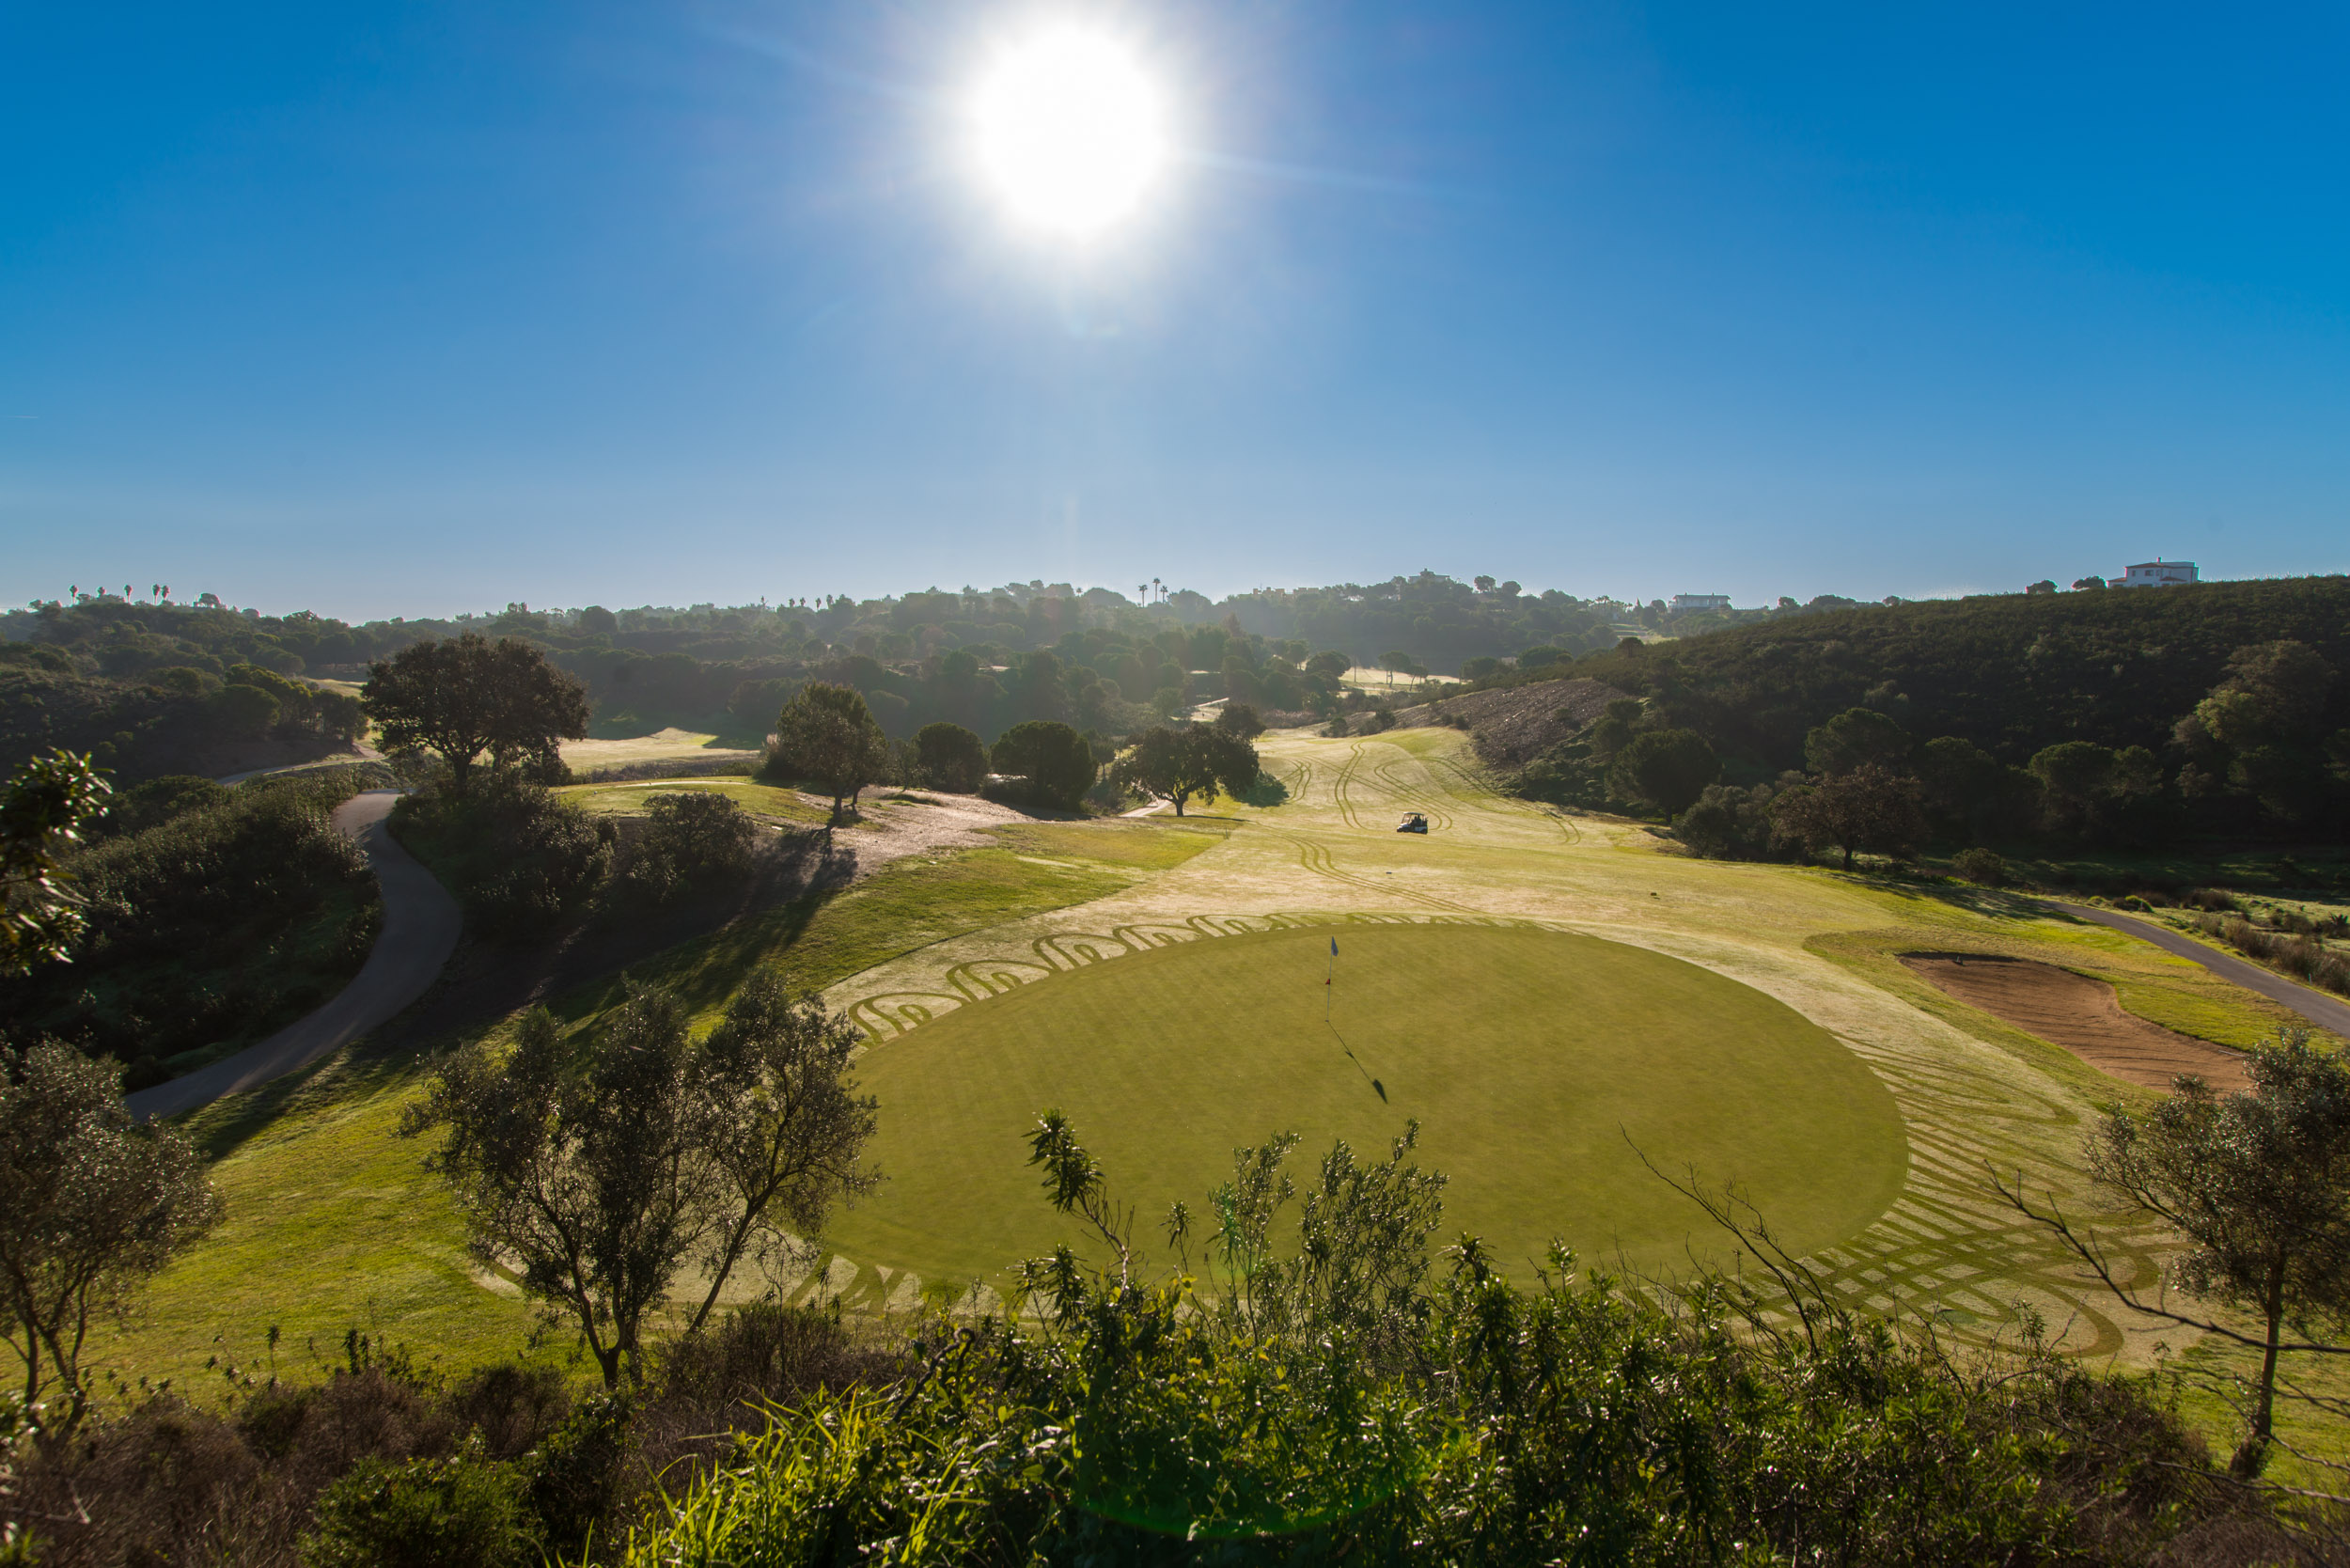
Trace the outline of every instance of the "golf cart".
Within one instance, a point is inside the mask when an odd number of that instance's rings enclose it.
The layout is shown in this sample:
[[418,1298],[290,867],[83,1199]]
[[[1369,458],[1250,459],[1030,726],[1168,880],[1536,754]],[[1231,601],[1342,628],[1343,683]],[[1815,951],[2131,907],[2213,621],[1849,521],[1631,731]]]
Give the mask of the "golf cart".
[[1425,835],[1429,832],[1429,824],[1425,814],[1413,812],[1405,814],[1396,832],[1404,833],[1414,833]]

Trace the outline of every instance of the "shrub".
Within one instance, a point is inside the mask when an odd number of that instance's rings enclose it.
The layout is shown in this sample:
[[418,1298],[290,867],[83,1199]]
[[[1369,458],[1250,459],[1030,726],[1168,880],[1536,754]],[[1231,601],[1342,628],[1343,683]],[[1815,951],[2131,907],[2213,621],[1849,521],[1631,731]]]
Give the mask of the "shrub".
[[1994,851],[1978,846],[1964,850],[1953,859],[1953,870],[1962,880],[1987,887],[2000,887],[2010,880],[2008,868],[2003,858]]
[[608,819],[589,820],[576,807],[509,770],[498,770],[478,779],[469,792],[461,796],[434,782],[396,806],[391,822],[401,839],[453,889],[482,933],[495,938],[525,935],[542,929],[585,903],[602,884],[611,863],[618,832]]
[[744,871],[759,830],[750,816],[733,799],[708,791],[656,794],[650,801],[646,827],[633,847],[624,875],[631,892],[653,903],[666,902],[695,888]]
[[612,1513],[618,1501],[624,1469],[634,1450],[632,1423],[634,1408],[632,1397],[625,1392],[602,1394],[581,1401],[540,1447],[527,1485],[526,1499],[547,1545],[560,1552],[579,1548]]
[[1699,856],[1722,859],[1751,859],[1765,857],[1773,848],[1774,837],[1770,808],[1775,792],[1769,784],[1758,784],[1746,789],[1717,784],[1709,785],[1675,824],[1674,834]]
[[524,1480],[513,1468],[485,1458],[477,1440],[449,1457],[396,1463],[371,1457],[363,1460],[321,1497],[304,1549],[304,1561],[315,1568],[523,1568],[540,1560],[538,1533],[524,1502]]
[[988,770],[986,750],[978,734],[963,726],[944,721],[923,726],[913,737],[915,763],[923,782],[935,789],[957,793],[975,793]]

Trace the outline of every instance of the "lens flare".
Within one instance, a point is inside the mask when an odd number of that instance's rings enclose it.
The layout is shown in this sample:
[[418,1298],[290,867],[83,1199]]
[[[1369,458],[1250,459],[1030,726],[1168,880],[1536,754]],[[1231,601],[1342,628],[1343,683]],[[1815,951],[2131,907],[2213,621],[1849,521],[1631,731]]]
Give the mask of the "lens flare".
[[1002,52],[983,76],[973,103],[977,156],[981,172],[1016,221],[1037,230],[1073,240],[1090,239],[1115,227],[1136,213],[1164,175],[1169,152],[1163,96],[1132,53],[1115,40],[1098,34],[1073,30],[1039,35]]

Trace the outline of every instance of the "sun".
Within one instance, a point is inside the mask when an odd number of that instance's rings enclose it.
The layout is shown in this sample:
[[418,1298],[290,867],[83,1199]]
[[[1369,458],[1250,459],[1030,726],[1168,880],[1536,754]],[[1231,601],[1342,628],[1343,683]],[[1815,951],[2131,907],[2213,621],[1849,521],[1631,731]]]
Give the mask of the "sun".
[[1017,223],[1050,236],[1077,241],[1099,238],[1136,214],[1162,180],[1169,156],[1165,98],[1132,51],[1107,36],[1072,28],[1038,34],[1002,51],[982,75],[973,101],[974,149],[982,176]]

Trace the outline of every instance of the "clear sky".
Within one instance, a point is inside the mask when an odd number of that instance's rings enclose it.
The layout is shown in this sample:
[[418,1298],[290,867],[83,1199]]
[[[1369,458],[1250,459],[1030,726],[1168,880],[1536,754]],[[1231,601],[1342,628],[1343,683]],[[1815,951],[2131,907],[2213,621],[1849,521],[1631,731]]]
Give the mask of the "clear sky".
[[[541,0],[355,5],[10,5],[0,28],[0,603],[123,582],[356,618],[501,605],[726,602],[1046,577],[1126,588],[1151,575],[1211,592],[1436,571],[1619,596],[1939,595],[2186,557],[2215,577],[2350,570],[2350,9],[2327,6],[1638,6],[1457,0],[651,4]],[[974,171],[967,107],[992,52],[1073,20],[1120,41],[1170,105],[1174,165],[1128,224],[1083,247],[1018,227]]]

